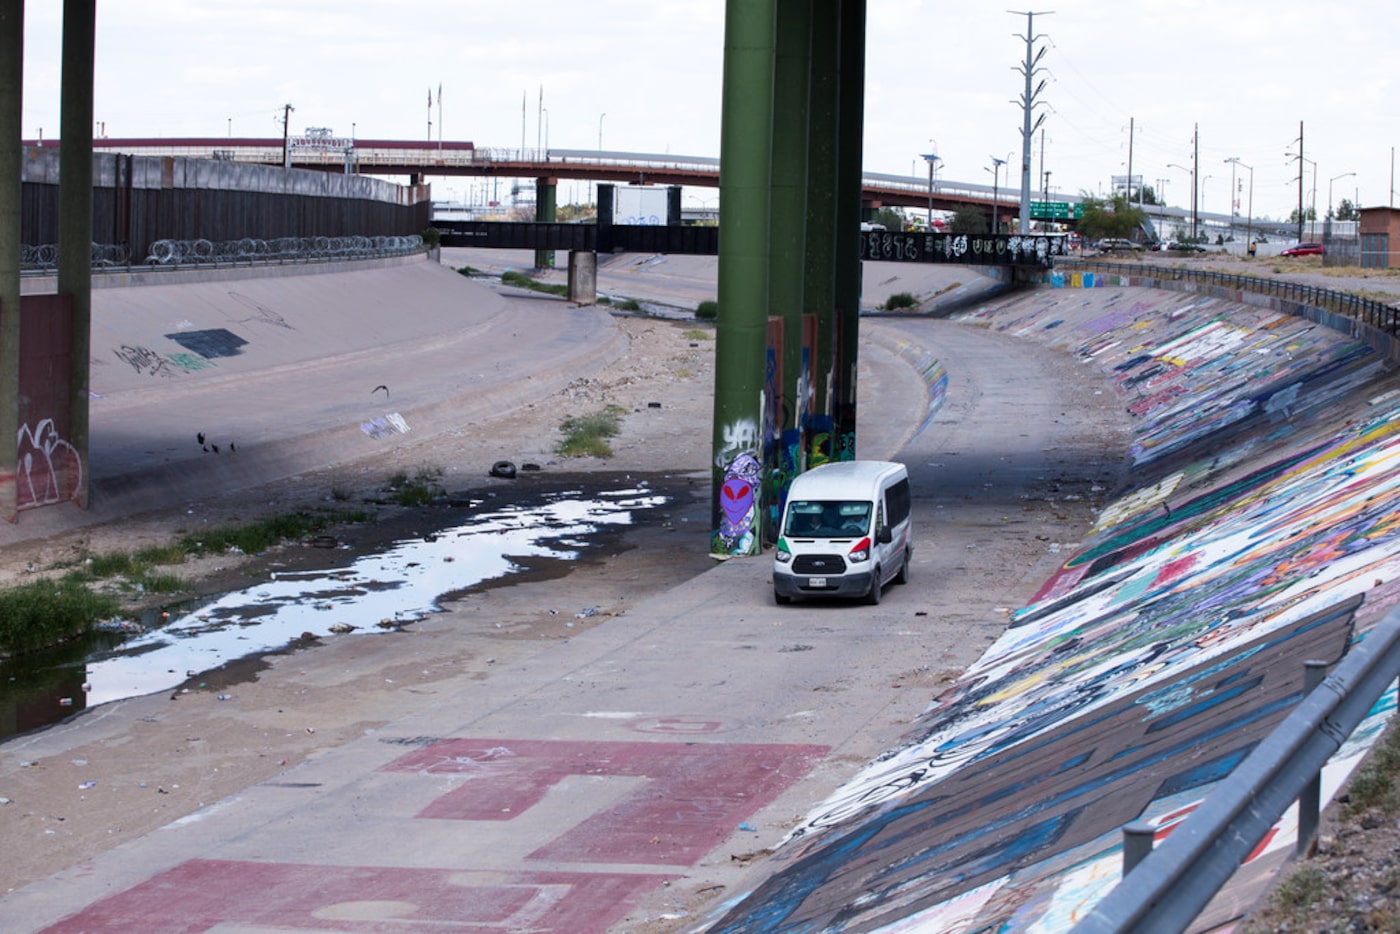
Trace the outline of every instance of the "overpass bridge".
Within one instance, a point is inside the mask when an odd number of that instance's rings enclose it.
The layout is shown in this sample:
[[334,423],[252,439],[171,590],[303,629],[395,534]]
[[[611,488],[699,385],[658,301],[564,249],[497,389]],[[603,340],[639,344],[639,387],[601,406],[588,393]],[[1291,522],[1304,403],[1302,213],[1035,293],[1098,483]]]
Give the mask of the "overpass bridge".
[[[429,176],[559,179],[719,188],[720,159],[712,157],[596,150],[477,147],[472,141],[387,140],[326,137],[280,138],[101,138],[93,140],[93,151],[111,151],[125,154],[222,160],[361,174],[411,177],[416,181]],[[871,206],[892,206],[950,211],[966,206],[1013,211],[1020,205],[1018,189],[950,180],[865,172],[861,182],[863,202]],[[1079,196],[1058,196],[1052,200],[1079,203]]]

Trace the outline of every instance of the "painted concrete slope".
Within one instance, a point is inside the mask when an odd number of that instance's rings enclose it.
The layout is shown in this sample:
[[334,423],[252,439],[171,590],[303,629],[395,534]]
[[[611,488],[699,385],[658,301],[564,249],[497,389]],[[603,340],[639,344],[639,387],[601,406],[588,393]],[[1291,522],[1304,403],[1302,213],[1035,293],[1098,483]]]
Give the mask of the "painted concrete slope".
[[[1102,514],[1094,530],[978,662],[922,715],[905,740],[811,812],[778,854],[782,869],[714,924],[712,931],[791,930],[1066,931],[1120,880],[1120,826],[1141,818],[1167,836],[1297,703],[1306,658],[1335,660],[1400,598],[1400,385],[1380,356],[1353,338],[1304,319],[1193,293],[1112,288],[1038,290],[988,305],[963,320],[1062,349],[1110,381],[1137,422],[1129,490]],[[1198,922],[1198,931],[1239,916],[1296,838],[1296,817],[1284,818]],[[1328,767],[1323,795],[1330,796],[1378,733],[1396,703],[1391,691]],[[1353,626],[1326,610],[1356,593],[1366,597]]]
[[93,289],[89,465],[92,508],[84,512],[63,504],[26,511],[17,527],[0,530],[0,541],[119,516],[136,510],[253,485],[381,452],[405,434],[430,435],[548,396],[584,370],[602,367],[626,350],[605,310],[524,299],[512,300],[437,263],[422,258],[399,263],[247,270],[244,275],[182,279],[170,276]]

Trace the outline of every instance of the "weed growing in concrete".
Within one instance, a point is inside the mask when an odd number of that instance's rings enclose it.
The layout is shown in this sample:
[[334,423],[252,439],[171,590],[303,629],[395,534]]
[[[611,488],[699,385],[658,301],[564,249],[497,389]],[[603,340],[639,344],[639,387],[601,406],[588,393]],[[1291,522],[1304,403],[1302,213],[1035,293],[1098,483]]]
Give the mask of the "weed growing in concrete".
[[918,303],[915,297],[911,293],[905,292],[899,292],[889,296],[883,306],[884,310],[891,311],[902,309],[907,309],[916,307]]
[[502,274],[501,279],[504,284],[563,297],[567,297],[568,289],[566,285],[539,282],[522,273],[508,270]]
[[692,328],[684,331],[682,336],[687,339],[692,341],[709,340],[714,340],[714,333],[708,330],[697,328]]
[[613,451],[607,440],[617,435],[621,428],[621,418],[626,410],[616,405],[608,405],[604,410],[583,416],[570,416],[561,423],[560,429],[565,435],[556,448],[556,452],[563,456],[579,456],[612,457]]
[[446,494],[440,482],[443,472],[441,468],[424,465],[417,468],[416,473],[411,477],[404,471],[397,472],[389,479],[388,488],[390,501],[403,506],[420,506],[436,501]]

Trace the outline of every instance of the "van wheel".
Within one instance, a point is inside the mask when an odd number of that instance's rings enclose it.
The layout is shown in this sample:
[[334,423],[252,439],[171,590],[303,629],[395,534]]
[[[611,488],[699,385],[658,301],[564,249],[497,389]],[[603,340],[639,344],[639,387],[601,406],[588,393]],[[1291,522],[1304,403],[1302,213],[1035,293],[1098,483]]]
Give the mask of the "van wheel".
[[909,569],[910,553],[906,548],[899,571],[894,579],[894,583],[902,585],[907,584],[909,580]]
[[774,594],[774,600],[777,605],[789,605],[792,601],[791,597],[780,592],[775,587]]
[[880,604],[882,595],[882,577],[881,570],[878,566],[874,572],[871,589],[867,595],[865,601],[868,605],[877,606]]

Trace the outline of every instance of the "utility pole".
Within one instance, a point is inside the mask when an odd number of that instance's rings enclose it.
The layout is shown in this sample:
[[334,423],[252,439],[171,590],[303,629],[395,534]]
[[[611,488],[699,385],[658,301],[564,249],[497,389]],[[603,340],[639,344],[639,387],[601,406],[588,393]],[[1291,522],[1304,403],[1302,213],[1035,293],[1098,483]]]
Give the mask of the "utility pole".
[[295,108],[289,103],[284,105],[284,116],[283,153],[284,169],[290,169],[289,128],[289,124],[290,114]]
[[[1131,205],[1131,193],[1133,177],[1133,147],[1135,131],[1135,118],[1130,117],[1129,140],[1127,167],[1127,175],[1126,192],[1128,205]],[[1141,206],[1141,186],[1139,186],[1139,206]]]
[[[1019,218],[1019,229],[1022,234],[1028,233],[1030,228],[1029,221],[1031,182],[1031,146],[1035,129],[1039,128],[1046,116],[1042,113],[1032,123],[1032,113],[1036,104],[1036,99],[1047,84],[1043,78],[1032,90],[1033,78],[1039,70],[1036,66],[1048,48],[1042,45],[1038,52],[1034,49],[1035,41],[1042,37],[1034,34],[1033,25],[1034,12],[1008,11],[1016,15],[1025,15],[1027,19],[1027,31],[1023,37],[1026,47],[1024,63],[1016,67],[1024,76],[1024,89],[1019,102],[1023,110],[1022,139],[1022,155]],[[1051,11],[1043,11],[1041,15],[1048,15]]]
[[1303,240],[1304,214],[1304,163],[1303,159],[1304,149],[1304,122],[1300,119],[1300,129],[1298,141],[1299,148],[1298,155],[1298,200],[1297,223],[1297,239],[1300,244]]
[[1198,237],[1198,218],[1199,154],[1199,137],[1198,124],[1194,124],[1193,129],[1193,156],[1192,183],[1192,211],[1191,215],[1192,233],[1192,242],[1196,244]]

